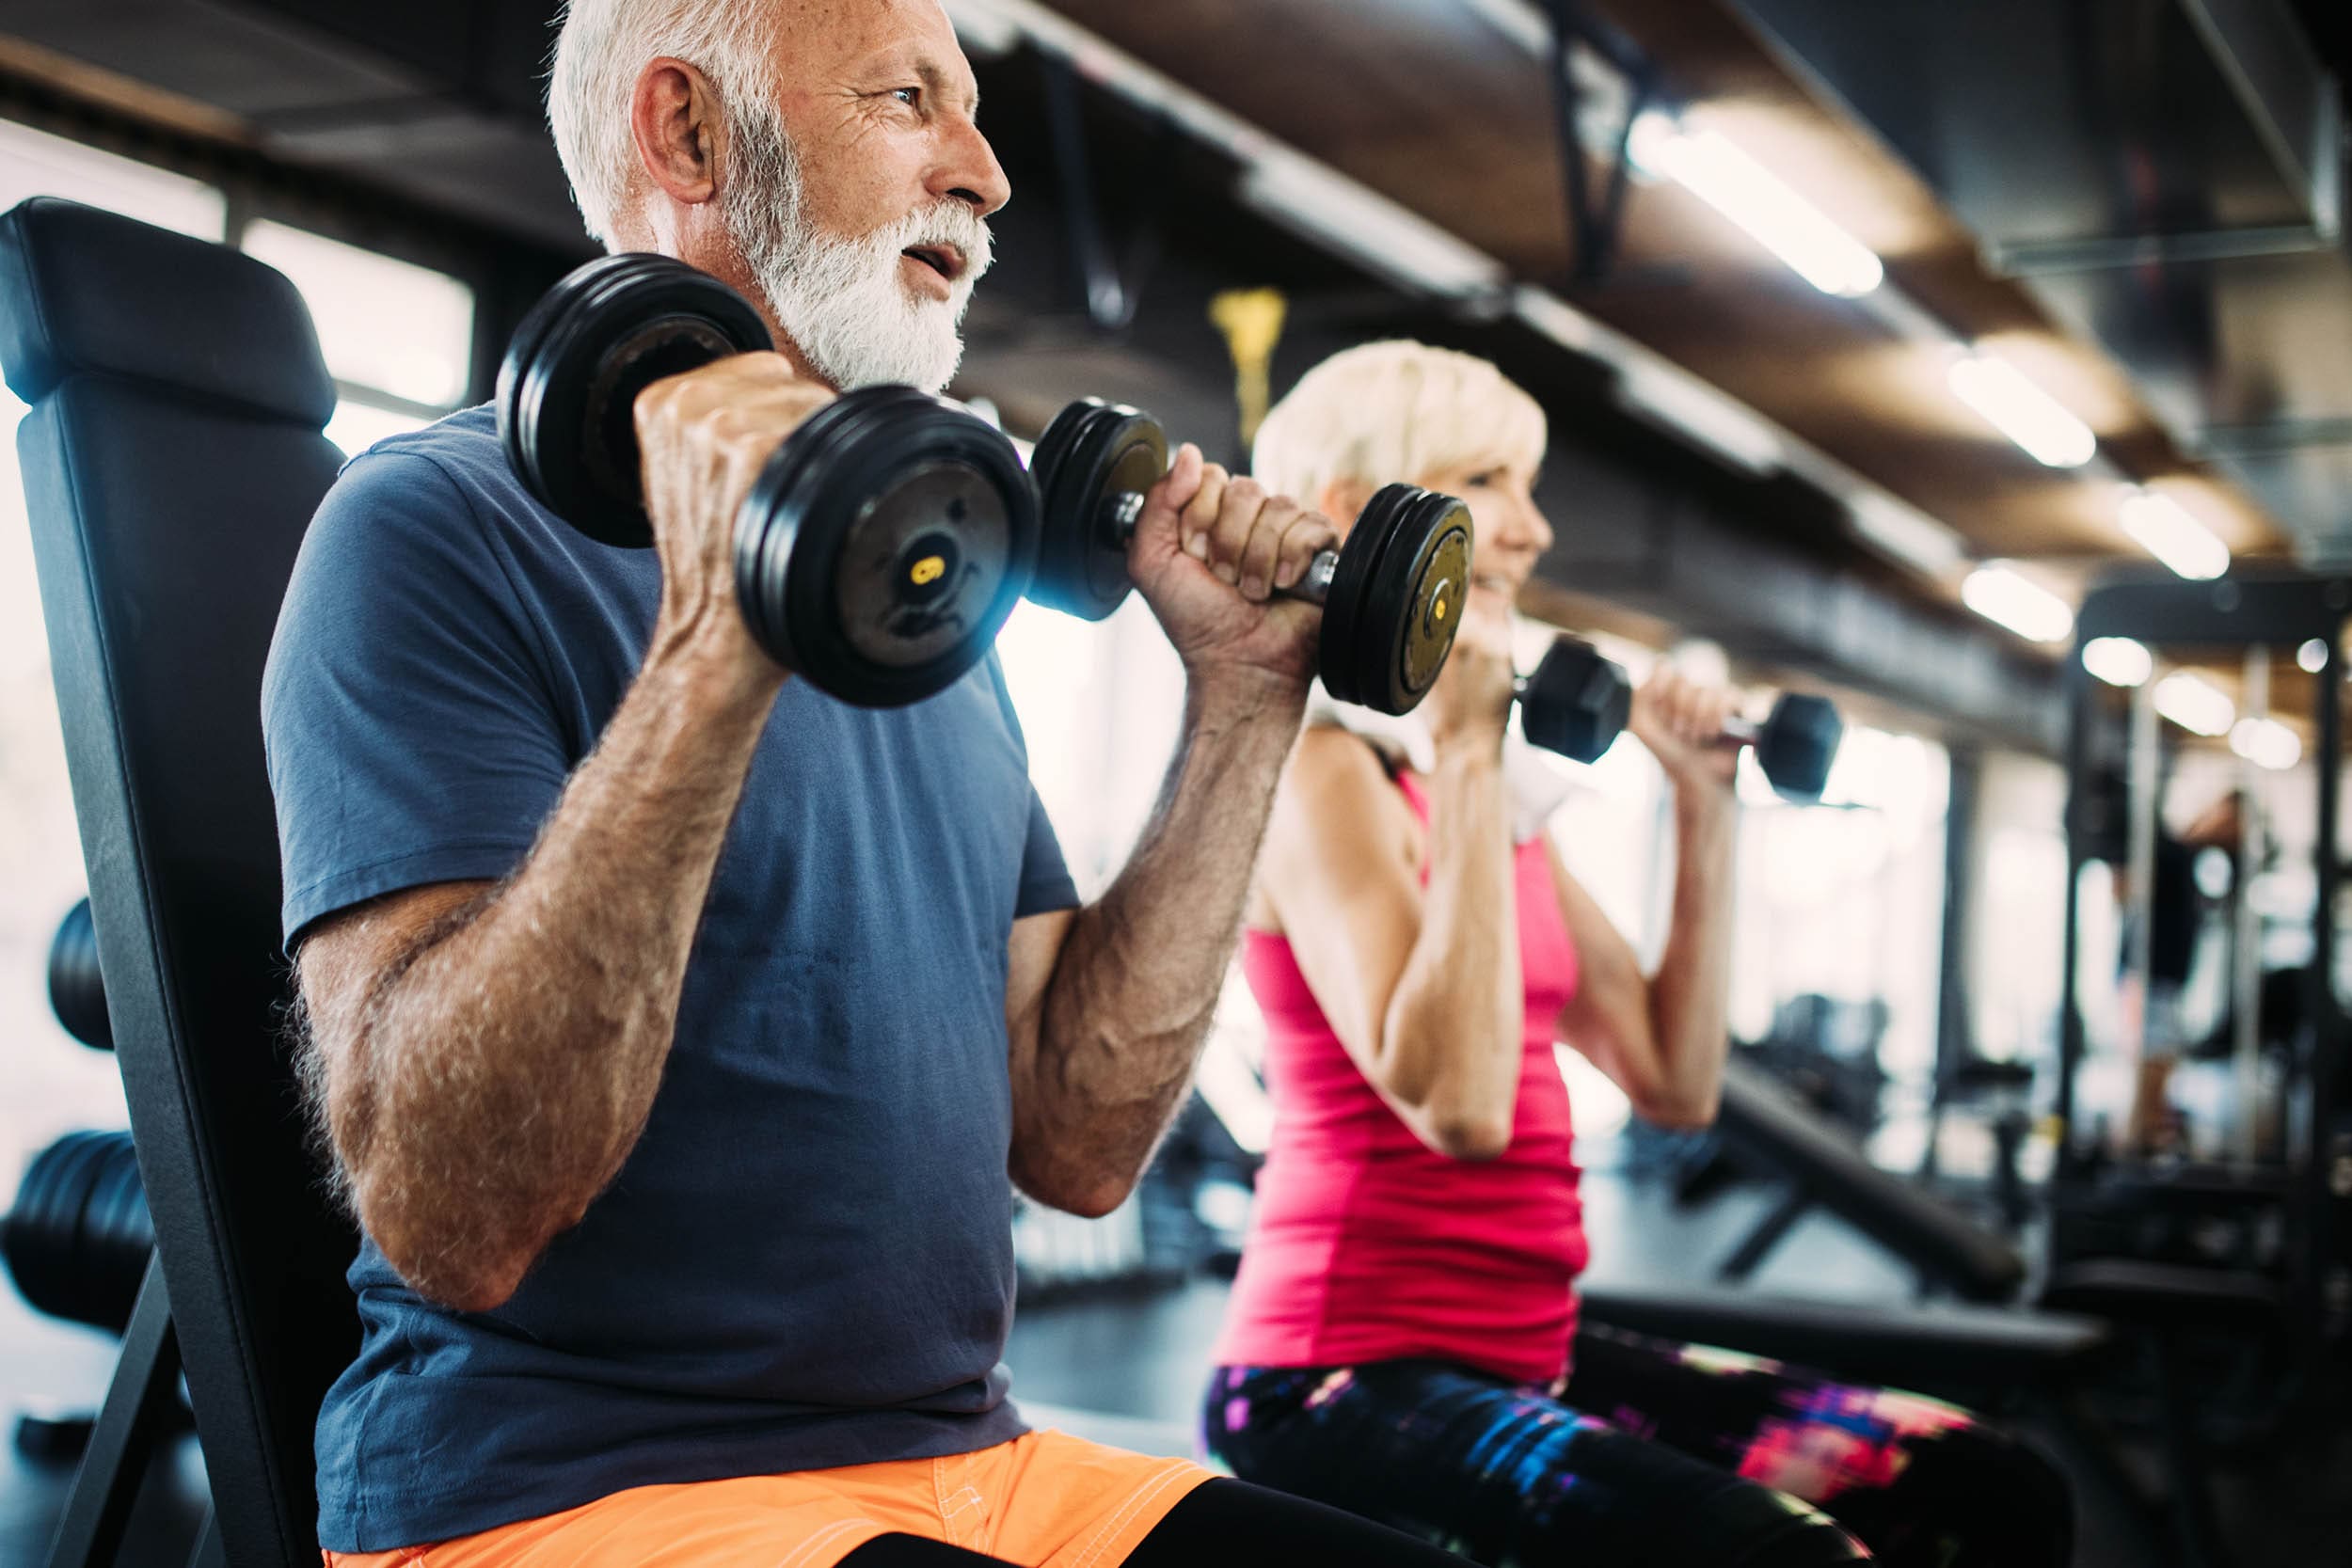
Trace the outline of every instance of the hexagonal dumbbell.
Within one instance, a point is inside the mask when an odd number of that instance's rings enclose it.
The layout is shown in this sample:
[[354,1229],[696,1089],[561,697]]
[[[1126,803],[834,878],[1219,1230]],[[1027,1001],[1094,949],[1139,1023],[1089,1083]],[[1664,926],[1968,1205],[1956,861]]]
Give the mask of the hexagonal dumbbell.
[[[1582,640],[1563,636],[1549,651],[1534,672],[1518,682],[1522,729],[1530,742],[1575,760],[1591,763],[1604,753],[1629,721],[1633,688],[1623,669]],[[1737,718],[1725,723],[1721,738],[1726,744],[1753,746],[1765,777],[1783,798],[1804,804],[1820,800],[1842,736],[1842,721],[1829,699],[1816,694],[1782,692],[1763,723]]]

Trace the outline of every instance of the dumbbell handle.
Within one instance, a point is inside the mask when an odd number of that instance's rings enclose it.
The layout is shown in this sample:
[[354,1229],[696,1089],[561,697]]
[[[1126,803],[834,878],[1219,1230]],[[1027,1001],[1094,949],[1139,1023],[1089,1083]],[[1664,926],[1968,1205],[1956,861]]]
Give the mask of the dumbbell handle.
[[[1763,727],[1757,721],[1735,715],[1724,721],[1717,737],[1719,743],[1754,746],[1761,743]],[[1514,677],[1514,701],[1526,701],[1531,686],[1530,678],[1523,674]]]
[[1730,744],[1754,746],[1761,743],[1763,725],[1749,718],[1735,715],[1724,720],[1720,732],[1719,740]]
[[[1320,607],[1326,603],[1341,558],[1337,549],[1326,548],[1315,553],[1297,584],[1274,590],[1275,596],[1300,600]],[[1144,493],[1129,491],[1114,495],[1105,501],[1109,515],[1107,524],[1112,538],[1122,550],[1129,546],[1147,502]]]

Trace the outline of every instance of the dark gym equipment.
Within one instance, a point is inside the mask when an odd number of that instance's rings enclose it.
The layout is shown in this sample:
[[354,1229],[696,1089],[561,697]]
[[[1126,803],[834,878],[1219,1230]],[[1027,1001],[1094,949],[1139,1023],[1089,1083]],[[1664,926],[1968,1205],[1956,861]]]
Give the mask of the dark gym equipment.
[[[1296,586],[1276,592],[1323,607],[1318,656],[1320,677],[1332,698],[1394,715],[1410,711],[1432,686],[1454,642],[1468,585],[1473,533],[1468,509],[1454,498],[1394,483],[1376,493],[1358,519],[1343,549],[1319,552]],[[1168,470],[1168,441],[1160,423],[1142,411],[1090,399],[1069,405],[1050,423],[1035,449],[1030,468],[1041,497],[1041,525],[1032,600],[1083,619],[1100,621],[1116,610],[1132,590],[1125,556],[1147,493]]]
[[1815,1206],[1836,1214],[1893,1251],[1915,1271],[1922,1283],[1973,1302],[1994,1304],[2012,1298],[2026,1279],[2026,1261],[2012,1245],[1914,1182],[1882,1170],[1870,1162],[1853,1139],[1798,1103],[1766,1074],[1736,1054],[1726,1063],[1717,1131],[1733,1160],[1769,1173],[1784,1185],[1784,1197],[1718,1271],[1725,1280],[1743,1280]]
[[[775,450],[740,508],[736,524],[737,589],[742,612],[757,641],[780,663],[843,702],[882,707],[918,701],[955,682],[983,657],[1026,585],[1037,541],[1037,501],[1015,448],[998,430],[958,405],[905,387],[876,387],[845,393],[806,420]],[[758,314],[731,288],[678,261],[650,254],[600,257],[567,275],[526,315],[509,345],[496,390],[500,436],[510,465],[535,497],[591,538],[619,547],[650,547],[654,536],[644,508],[633,405],[647,385],[731,355],[772,346]]]
[[1629,722],[1633,687],[1622,667],[1579,638],[1558,638],[1532,673],[1518,679],[1517,693],[1523,734],[1531,743],[1580,762],[1594,763],[1609,749]]
[[[1531,742],[1578,761],[1596,762],[1620,734],[1629,715],[1632,687],[1622,669],[1581,639],[1566,637],[1557,640],[1533,673],[1518,683],[1523,731]],[[1820,800],[1842,736],[1842,721],[1829,699],[1816,694],[1782,692],[1762,724],[1738,717],[1725,721],[1722,740],[1753,747],[1765,777],[1784,799],[1805,804]]]
[[32,198],[0,217],[0,369],[29,408],[17,434],[31,534],[111,1021],[158,1242],[50,1560],[63,1568],[109,1561],[150,1460],[176,1425],[183,1358],[215,1513],[208,1558],[249,1568],[317,1568],[312,1438],[321,1396],[358,1349],[358,1318],[342,1276],[358,1241],[326,1197],[304,1146],[298,1095],[283,1033],[287,966],[280,945],[278,840],[255,704],[270,638],[301,539],[343,455],[319,433],[339,400],[298,293],[278,272],[236,251],[56,198]]
[[130,1133],[81,1132],[67,1134],[36,1155],[24,1176],[12,1211],[0,1223],[0,1253],[20,1293],[39,1311],[119,1333],[129,1323],[155,1238]]
[[62,1026],[78,1041],[95,1049],[112,1051],[114,1043],[88,901],[85,896],[69,911],[54,937],[49,957],[47,981],[52,1008]]

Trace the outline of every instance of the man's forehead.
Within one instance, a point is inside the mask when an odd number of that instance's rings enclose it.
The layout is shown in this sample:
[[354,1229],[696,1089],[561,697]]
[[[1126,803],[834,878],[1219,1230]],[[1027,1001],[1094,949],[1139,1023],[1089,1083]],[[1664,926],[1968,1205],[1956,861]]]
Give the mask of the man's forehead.
[[925,59],[960,77],[969,76],[952,24],[938,0],[783,0],[777,29],[778,49],[787,57],[836,66],[849,65],[892,53]]

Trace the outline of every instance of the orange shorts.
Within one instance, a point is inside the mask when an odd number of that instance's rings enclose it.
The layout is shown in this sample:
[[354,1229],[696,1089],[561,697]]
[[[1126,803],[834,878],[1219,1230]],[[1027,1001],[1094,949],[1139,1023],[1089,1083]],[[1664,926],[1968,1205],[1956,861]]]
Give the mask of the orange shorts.
[[831,1469],[628,1489],[573,1510],[438,1544],[372,1554],[324,1553],[327,1568],[829,1568],[865,1543],[886,1532],[918,1536],[1040,1568],[1107,1568],[1123,1560],[1183,1497],[1213,1474],[1189,1461],[1136,1455],[1051,1431],[1037,1431],[975,1453]]

